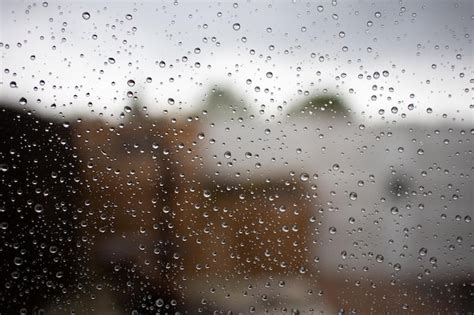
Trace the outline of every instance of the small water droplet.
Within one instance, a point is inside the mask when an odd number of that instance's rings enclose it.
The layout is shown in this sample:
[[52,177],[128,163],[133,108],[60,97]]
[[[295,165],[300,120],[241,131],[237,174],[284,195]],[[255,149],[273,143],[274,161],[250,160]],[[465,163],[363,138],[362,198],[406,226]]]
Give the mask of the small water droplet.
[[308,173],[301,173],[300,177],[301,181],[305,182],[309,180],[310,177]]
[[357,193],[353,192],[352,191],[349,195],[349,198],[352,200],[357,200]]
[[423,247],[423,249],[422,247],[419,251],[419,255],[422,256],[426,256],[426,255],[428,251],[427,249]]
[[44,207],[40,204],[36,204],[34,207],[34,211],[37,213],[42,213],[44,211]]

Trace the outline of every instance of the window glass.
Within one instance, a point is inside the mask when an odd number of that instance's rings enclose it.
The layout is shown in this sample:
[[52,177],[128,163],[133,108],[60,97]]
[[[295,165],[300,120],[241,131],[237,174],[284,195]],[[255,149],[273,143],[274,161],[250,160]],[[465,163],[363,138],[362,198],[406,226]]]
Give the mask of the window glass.
[[473,313],[474,260],[472,235],[473,175],[473,5],[471,1],[200,1],[0,1],[0,274],[0,314],[297,314]]

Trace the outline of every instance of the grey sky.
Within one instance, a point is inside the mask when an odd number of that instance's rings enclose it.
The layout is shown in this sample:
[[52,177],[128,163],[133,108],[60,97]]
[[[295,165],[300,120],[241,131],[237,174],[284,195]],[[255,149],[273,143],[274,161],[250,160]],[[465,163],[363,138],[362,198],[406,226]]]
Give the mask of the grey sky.
[[[131,91],[147,104],[151,113],[160,113],[164,109],[181,113],[199,107],[212,84],[232,86],[241,97],[257,108],[265,105],[266,113],[275,113],[278,105],[287,108],[304,97],[304,93],[317,94],[327,89],[344,97],[360,119],[376,122],[383,116],[388,120],[397,120],[406,112],[406,120],[438,121],[446,113],[448,120],[473,122],[472,108],[472,44],[473,4],[468,1],[385,1],[363,2],[359,1],[319,2],[238,2],[208,2],[186,1],[162,3],[105,2],[101,1],[73,2],[15,2],[2,1],[1,16],[1,57],[2,77],[0,91],[2,97],[16,101],[22,97],[28,99],[28,106],[53,115],[68,114],[104,113],[105,117],[118,114],[130,100],[126,92]],[[82,16],[83,11],[91,15],[87,21]],[[10,88],[10,81],[15,81],[18,87]],[[127,84],[128,80],[135,80],[134,87]],[[391,110],[395,105],[399,110],[394,115]],[[169,97],[175,100],[174,106],[168,103]],[[414,103],[415,109],[407,110],[410,103]],[[381,75],[378,79],[373,78],[376,71]],[[162,68],[159,64],[161,60],[167,64]],[[427,108],[432,108],[432,114],[427,114]],[[51,110],[52,102],[58,106]]]

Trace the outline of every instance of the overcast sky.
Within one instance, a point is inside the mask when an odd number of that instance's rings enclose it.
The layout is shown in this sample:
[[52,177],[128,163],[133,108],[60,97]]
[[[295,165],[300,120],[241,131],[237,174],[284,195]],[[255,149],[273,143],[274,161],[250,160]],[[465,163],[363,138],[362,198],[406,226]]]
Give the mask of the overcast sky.
[[[49,115],[83,115],[90,113],[116,116],[131,101],[126,92],[131,92],[147,105],[151,113],[159,114],[165,109],[177,112],[187,112],[202,105],[205,95],[213,85],[232,87],[246,102],[259,109],[264,105],[266,114],[274,114],[278,106],[289,108],[305,97],[304,92],[315,95],[327,90],[340,94],[348,103],[358,118],[374,122],[380,121],[382,116],[387,120],[401,120],[401,114],[406,114],[405,121],[435,122],[441,120],[473,122],[472,71],[473,56],[472,33],[474,17],[472,1],[398,1],[278,2],[246,1],[237,3],[192,1],[139,3],[122,1],[51,2],[1,1],[1,58],[2,78],[0,84],[1,98],[16,101],[24,97],[30,107]],[[415,109],[409,110],[409,104],[413,104]],[[399,110],[391,113],[394,106]],[[172,97],[174,104],[167,102]]]

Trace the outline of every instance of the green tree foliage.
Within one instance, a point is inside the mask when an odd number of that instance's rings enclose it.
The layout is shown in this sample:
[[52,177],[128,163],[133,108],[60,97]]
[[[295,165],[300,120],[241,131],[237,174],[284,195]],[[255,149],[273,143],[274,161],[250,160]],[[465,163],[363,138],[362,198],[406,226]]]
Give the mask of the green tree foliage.
[[350,113],[349,109],[343,100],[339,97],[335,95],[330,94],[328,95],[318,95],[305,100],[301,102],[296,106],[292,110],[289,114],[292,117],[303,117],[314,116],[318,117],[322,116],[327,117],[337,117],[337,118],[346,116]]
[[208,115],[213,116],[219,116],[226,119],[233,117],[235,118],[242,117],[246,117],[250,114],[251,110],[247,106],[242,98],[237,97],[235,93],[231,89],[224,87],[214,87],[206,94],[205,98],[205,102],[204,106],[202,110],[207,112]]

